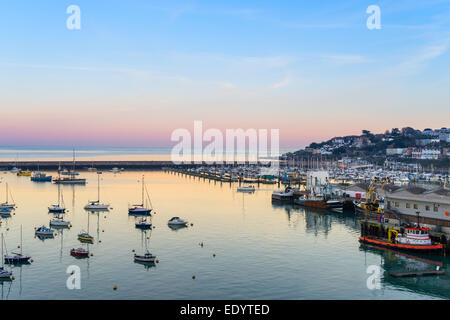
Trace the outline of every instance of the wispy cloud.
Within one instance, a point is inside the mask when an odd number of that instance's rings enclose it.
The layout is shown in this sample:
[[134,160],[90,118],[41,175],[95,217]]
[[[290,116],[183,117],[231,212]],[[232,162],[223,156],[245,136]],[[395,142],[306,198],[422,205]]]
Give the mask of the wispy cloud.
[[340,65],[355,64],[365,63],[370,61],[369,59],[365,57],[360,55],[348,54],[326,54],[322,55],[322,58],[332,63]]
[[270,86],[271,89],[276,89],[284,87],[290,84],[291,81],[290,77],[287,77],[282,80],[282,81],[275,83]]

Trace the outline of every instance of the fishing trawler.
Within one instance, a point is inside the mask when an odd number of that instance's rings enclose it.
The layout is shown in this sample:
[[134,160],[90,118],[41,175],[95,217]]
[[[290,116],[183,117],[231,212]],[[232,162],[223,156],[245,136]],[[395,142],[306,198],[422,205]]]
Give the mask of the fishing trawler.
[[[152,208],[148,208],[148,204],[146,207],[144,204],[144,190],[147,191],[145,187],[144,178],[144,176],[142,176],[142,204],[133,205],[132,207],[129,207],[128,212],[131,215],[149,215],[152,210]],[[146,192],[147,196],[147,201],[151,206],[151,202],[149,197],[148,192]]]
[[49,176],[45,173],[39,171],[35,171],[32,175],[31,177],[31,181],[36,182],[51,182],[52,180],[52,176]]

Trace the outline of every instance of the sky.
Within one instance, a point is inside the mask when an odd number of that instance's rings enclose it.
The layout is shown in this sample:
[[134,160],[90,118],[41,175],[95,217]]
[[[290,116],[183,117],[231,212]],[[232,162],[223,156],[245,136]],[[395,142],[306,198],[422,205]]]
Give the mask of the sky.
[[[437,0],[347,1],[322,0],[318,1],[188,1],[106,1],[0,0],[0,146],[171,146],[170,134],[179,127],[193,131],[193,121],[202,120],[204,128],[233,129],[280,129],[280,147],[295,149],[336,136],[360,134],[363,129],[381,133],[394,127],[437,128],[450,126],[450,1]],[[368,30],[366,23],[370,15],[365,11],[370,4],[380,7],[381,29]],[[72,15],[65,12],[70,5],[77,5],[81,10],[79,30],[68,30],[66,20]]]

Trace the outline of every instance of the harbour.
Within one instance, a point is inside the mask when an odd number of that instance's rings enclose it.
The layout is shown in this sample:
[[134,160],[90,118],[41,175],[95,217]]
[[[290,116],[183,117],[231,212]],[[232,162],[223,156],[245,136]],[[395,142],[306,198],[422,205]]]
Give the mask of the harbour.
[[[90,299],[94,297],[102,299],[238,299],[242,298],[263,299],[327,299],[335,297],[338,289],[342,299],[448,299],[447,290],[429,290],[429,281],[433,281],[435,287],[447,288],[449,258],[443,255],[428,257],[412,254],[405,256],[395,251],[361,245],[358,241],[365,218],[345,209],[341,212],[303,207],[290,202],[271,202],[272,193],[279,190],[278,184],[255,184],[254,192],[238,192],[239,181],[226,182],[165,170],[126,170],[116,173],[106,170],[100,175],[92,171],[82,170],[78,160],[76,166],[80,177],[86,178],[86,185],[61,185],[48,182],[32,182],[30,177],[2,171],[0,187],[4,188],[7,183],[17,207],[10,216],[2,218],[0,228],[5,237],[6,248],[9,253],[20,245],[33,262],[22,265],[5,265],[6,270],[11,270],[15,279],[11,281],[2,281],[2,299]],[[35,235],[35,227],[48,224],[55,215],[48,212],[48,206],[57,200],[58,186],[62,191],[66,212],[62,216],[71,223],[71,228],[55,229],[54,237],[41,239]],[[137,228],[140,218],[128,214],[129,206],[141,202],[142,175],[154,210],[151,217],[152,229]],[[395,278],[389,272],[402,272],[413,266],[425,270],[435,269],[435,262],[448,272],[437,275]],[[367,268],[371,265],[381,266],[383,290],[373,291],[366,288]],[[81,267],[81,290],[67,290],[67,268],[72,265]],[[111,205],[109,212],[84,210],[85,205],[97,197],[100,182],[100,200]],[[147,249],[157,257],[158,263],[142,264],[134,260],[135,254],[143,254]],[[178,215],[189,222],[184,228],[169,228],[168,221]],[[70,250],[84,247],[90,251],[89,257],[78,259]],[[92,242],[82,244],[77,235],[84,230],[94,237]],[[58,177],[58,172],[46,171],[49,176]]]

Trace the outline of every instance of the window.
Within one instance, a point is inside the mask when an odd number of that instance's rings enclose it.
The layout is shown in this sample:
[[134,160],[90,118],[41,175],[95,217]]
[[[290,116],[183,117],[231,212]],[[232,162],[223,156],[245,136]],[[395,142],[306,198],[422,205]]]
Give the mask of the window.
[[406,208],[410,208],[410,203],[406,203]]
[[430,211],[430,206],[428,205],[425,206],[426,211]]
[[418,209],[418,205],[416,204],[414,204],[414,209]]
[[395,207],[399,207],[399,202],[395,202]]
[[434,212],[438,212],[439,205],[438,204],[434,204],[433,209]]

